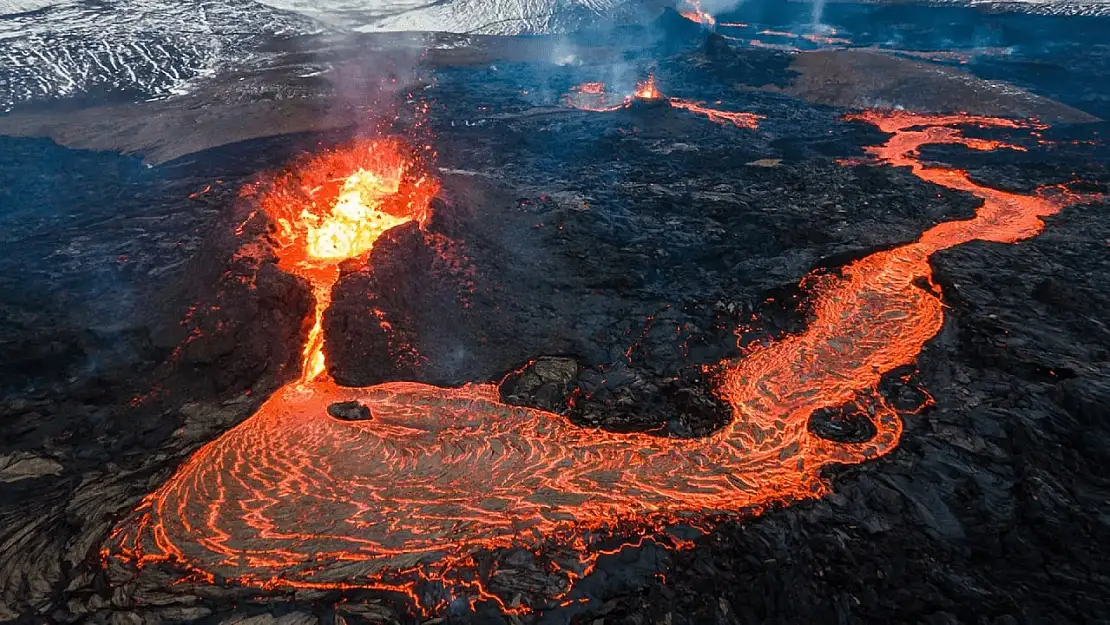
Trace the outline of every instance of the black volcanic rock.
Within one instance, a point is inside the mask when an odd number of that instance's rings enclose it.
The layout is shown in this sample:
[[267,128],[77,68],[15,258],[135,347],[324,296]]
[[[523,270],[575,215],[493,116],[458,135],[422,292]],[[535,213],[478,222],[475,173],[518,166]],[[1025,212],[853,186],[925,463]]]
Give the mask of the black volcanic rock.
[[859,443],[870,440],[876,434],[876,429],[871,419],[859,410],[850,411],[841,409],[818,411],[811,415],[808,424],[809,431],[824,439],[838,442]]
[[327,408],[328,414],[340,420],[353,421],[364,421],[372,418],[372,413],[370,408],[356,401],[340,402],[330,404]]
[[575,387],[579,366],[573,359],[553,357],[540,357],[529,362],[523,367],[508,374],[500,386],[501,399],[506,403],[531,406],[558,413],[565,412],[569,407],[568,402]]
[[960,69],[899,57],[877,50],[823,50],[798,54],[789,68],[798,75],[784,92],[810,102],[852,108],[902,108],[912,111],[946,113],[965,113],[1002,117],[1033,118],[1052,123],[1087,123],[1100,121],[1093,115],[1005,82],[983,80]]
[[267,262],[257,267],[235,267],[217,287],[212,301],[217,301],[189,319],[190,335],[185,339],[178,362],[183,366],[206,371],[217,391],[248,388],[264,376],[278,377],[296,373],[300,365],[300,346],[313,306],[310,287],[302,280],[280,271],[271,263]]
[[703,52],[709,59],[714,60],[724,56],[732,56],[732,50],[727,41],[723,36],[717,33],[710,33],[706,38],[703,47]]
[[361,270],[345,274],[333,289],[331,306],[325,314],[324,323],[329,372],[341,385],[362,386],[391,379],[402,379],[413,375],[418,361],[411,330],[411,316],[430,312],[446,323],[459,314],[461,306],[454,303],[458,299],[445,297],[443,283],[434,276],[436,262],[435,253],[416,224],[407,224],[387,232],[376,244],[369,261]]
[[636,97],[631,100],[627,107],[631,114],[636,115],[646,115],[651,114],[659,109],[671,108],[671,106],[668,100],[663,97]]

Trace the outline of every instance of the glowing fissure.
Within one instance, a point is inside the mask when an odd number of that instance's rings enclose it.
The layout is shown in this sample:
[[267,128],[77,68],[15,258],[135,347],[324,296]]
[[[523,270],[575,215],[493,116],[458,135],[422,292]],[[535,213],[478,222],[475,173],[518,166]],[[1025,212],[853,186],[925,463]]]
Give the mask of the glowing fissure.
[[438,183],[414,170],[415,158],[399,140],[374,139],[358,142],[354,146],[324,152],[294,171],[276,178],[260,199],[261,207],[278,226],[277,243],[280,268],[309,280],[316,304],[303,355],[301,383],[311,382],[324,373],[326,366],[323,350],[322,317],[330,302],[332,289],[339,276],[338,263],[349,259],[365,257],[382,234],[399,225],[414,221],[422,224],[426,220],[430,201],[438,191]]
[[[581,428],[550,412],[501,404],[493,384],[441,388],[413,382],[395,382],[364,388],[342,388],[323,375],[318,318],[306,350],[306,375],[276,392],[252,417],[197,452],[113,534],[104,553],[145,563],[167,561],[195,574],[263,587],[382,588],[405,592],[415,599],[414,578],[442,580],[472,598],[500,601],[465,571],[480,550],[519,545],[534,549],[554,537],[581,554],[582,568],[564,572],[571,581],[587,572],[599,553],[586,537],[622,522],[649,534],[667,523],[704,519],[719,513],[755,512],[768,504],[818,496],[828,491],[818,472],[828,463],[856,463],[885,454],[898,444],[902,420],[875,389],[882,375],[912,361],[943,324],[943,307],[927,261],[932,253],[972,240],[1011,242],[1034,236],[1044,227],[1041,221],[1075,198],[1045,190],[1029,196],[978,186],[962,171],[922,165],[917,149],[929,143],[959,144],[982,150],[1008,146],[964,137],[956,127],[963,124],[1014,127],[1016,122],[992,118],[868,112],[852,116],[893,134],[885,144],[867,150],[882,163],[909,166],[918,178],[980,197],[983,203],[972,220],[944,222],[926,231],[917,241],[852,262],[837,275],[812,275],[803,283],[813,300],[813,319],[805,331],[753,349],[742,358],[721,363],[720,395],[732,408],[733,420],[721,430],[703,439],[677,439]],[[357,241],[350,253],[363,254],[373,246],[372,234],[337,234],[314,256],[311,232],[331,231],[331,219],[369,209],[406,221],[422,221],[437,184],[413,168],[383,169],[377,159],[402,158],[399,146],[387,151],[378,143],[370,149],[328,154],[281,180],[261,198],[262,207],[280,224],[292,214],[304,217],[282,225],[280,267],[313,281],[321,313],[334,280],[338,241]],[[806,428],[811,413],[853,401],[866,405],[878,435],[865,443],[838,443],[819,438]],[[349,177],[331,180],[332,173],[357,171],[398,172],[398,184],[361,186],[363,207],[350,212],[343,204]],[[342,422],[327,415],[328,405],[354,400],[369,408],[370,420]],[[375,233],[392,220],[384,217],[368,225]]]
[[588,82],[571,88],[571,93],[564,98],[565,104],[578,109],[597,112],[610,112],[630,107],[635,101],[666,101],[670,106],[704,116],[716,123],[730,123],[741,128],[756,129],[763,116],[751,113],[725,111],[709,107],[704,103],[677,97],[664,96],[657,86],[654,75],[649,75],[647,79],[638,83],[632,94],[627,95],[615,102],[610,99],[603,82]]

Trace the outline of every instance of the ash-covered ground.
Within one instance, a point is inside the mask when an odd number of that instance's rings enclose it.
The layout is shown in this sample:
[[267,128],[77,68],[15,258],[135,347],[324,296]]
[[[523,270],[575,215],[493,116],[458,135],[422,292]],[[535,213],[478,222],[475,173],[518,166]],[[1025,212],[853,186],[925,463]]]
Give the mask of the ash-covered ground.
[[[877,105],[1041,119],[1053,125],[1039,137],[1019,131],[989,131],[1029,150],[976,153],[955,146],[925,147],[923,158],[968,170],[979,183],[1027,192],[1042,184],[1069,183],[1081,190],[1110,193],[1110,153],[1103,121],[1110,64],[1098,48],[1073,65],[1074,49],[1041,46],[1019,59],[987,54],[969,66],[871,50],[810,53],[747,48],[667,13],[653,25],[610,32],[610,40],[487,39],[425,55],[372,38],[314,51],[336,67],[334,78],[307,80],[279,68],[230,78],[179,100],[0,117],[0,153],[3,242],[0,312],[3,438],[0,463],[0,618],[23,622],[404,623],[427,621],[397,594],[371,591],[267,591],[185,578],[170,565],[142,572],[104,563],[99,551],[110,529],[196,449],[248,417],[272,390],[295,375],[313,301],[306,284],[277,270],[272,260],[239,254],[245,238],[260,242],[264,223],[235,234],[254,208],[239,188],[297,155],[370,132],[375,114],[396,107],[405,130],[423,102],[442,189],[424,233],[411,225],[388,232],[366,263],[347,263],[324,321],[330,372],[342,385],[413,379],[447,385],[505,379],[503,399],[565,413],[575,424],[702,436],[728,419],[702,367],[739,354],[738,344],[803,328],[809,315],[800,279],[916,237],[937,222],[971,217],[977,199],[927,184],[900,168],[843,164],[886,137],[871,127],[841,120],[845,111]],[[909,369],[888,376],[881,390],[906,414],[900,447],[879,460],[829,472],[833,495],[722,521],[686,551],[647,546],[604,557],[575,591],[581,602],[508,616],[491,603],[456,602],[436,617],[459,623],[1051,623],[1110,622],[1110,486],[1102,469],[1110,459],[1110,329],[1110,222],[1105,201],[1067,207],[1038,237],[1017,244],[973,243],[939,253],[932,262],[947,305],[944,328]],[[560,101],[573,84],[594,80],[630,85],[652,71],[664,93],[766,116],[755,130],[719,124],[680,109],[638,105],[608,113],[573,110]],[[483,553],[489,587],[512,606],[563,582],[528,552]],[[817,415],[811,427],[847,438],[853,422]],[[553,66],[551,49],[575,56],[575,63]]]

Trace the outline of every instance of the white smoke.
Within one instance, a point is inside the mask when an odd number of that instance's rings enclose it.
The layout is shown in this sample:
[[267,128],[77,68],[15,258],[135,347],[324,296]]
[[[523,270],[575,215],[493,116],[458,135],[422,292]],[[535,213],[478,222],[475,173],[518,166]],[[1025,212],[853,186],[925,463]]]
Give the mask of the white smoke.
[[821,32],[828,29],[822,23],[823,12],[826,0],[813,0],[813,3],[811,11],[811,26],[815,32]]

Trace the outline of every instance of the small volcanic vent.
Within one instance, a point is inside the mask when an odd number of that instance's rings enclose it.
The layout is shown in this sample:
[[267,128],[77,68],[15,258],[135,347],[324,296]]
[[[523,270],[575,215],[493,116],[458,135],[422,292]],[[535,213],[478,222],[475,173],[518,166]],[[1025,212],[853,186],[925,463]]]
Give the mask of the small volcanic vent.
[[645,100],[649,101],[662,100],[663,96],[657,86],[654,74],[649,74],[647,79],[638,83],[633,94],[633,99]]
[[563,97],[564,103],[570,107],[588,111],[605,112],[618,110],[626,106],[626,99],[618,98],[616,102],[612,101],[612,95],[607,92],[605,82],[587,82],[572,87],[569,93]]
[[564,102],[569,106],[583,110],[597,112],[609,112],[623,109],[633,109],[667,107],[685,110],[706,117],[711,121],[721,124],[731,124],[739,128],[756,129],[760,121],[765,116],[751,113],[726,111],[710,107],[705,103],[683,98],[666,96],[658,87],[654,74],[649,74],[648,78],[638,83],[633,91],[616,102],[609,94],[604,83],[598,82],[589,82],[572,87],[570,92],[564,98]]

